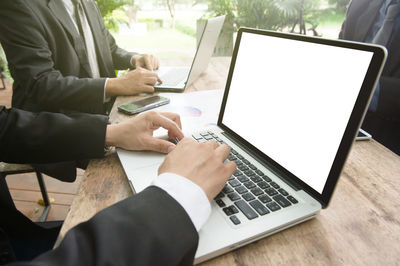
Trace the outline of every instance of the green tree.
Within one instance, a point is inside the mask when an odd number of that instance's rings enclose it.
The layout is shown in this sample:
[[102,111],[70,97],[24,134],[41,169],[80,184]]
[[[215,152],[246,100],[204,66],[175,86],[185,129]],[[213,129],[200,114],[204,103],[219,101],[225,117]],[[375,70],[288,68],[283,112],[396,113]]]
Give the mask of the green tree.
[[[212,15],[227,15],[227,20],[231,19],[237,28],[243,26],[264,29],[281,31],[287,29],[294,33],[296,26],[300,26],[298,32],[302,34],[306,34],[307,30],[311,30],[314,35],[318,35],[316,29],[319,23],[321,12],[319,11],[320,1],[322,0],[208,0],[209,10]],[[310,27],[306,30],[306,25]]]
[[211,16],[215,16],[226,15],[226,20],[231,21],[233,21],[236,16],[237,2],[237,0],[212,0],[208,1],[208,9]]
[[290,32],[294,32],[297,25],[300,27],[298,33],[306,35],[307,34],[306,23],[310,25],[308,30],[312,31],[313,35],[317,36],[318,34],[316,29],[319,23],[320,19],[322,13],[319,10],[320,0],[276,0],[275,5],[280,11],[283,15],[283,20],[285,25],[291,28]]
[[350,0],[329,0],[328,3],[332,6],[334,6],[337,12],[342,13],[346,12],[348,4],[349,4]]
[[275,0],[237,0],[237,16],[236,21],[239,26],[244,26],[258,28],[262,29],[277,30],[281,30],[285,25],[282,14],[279,9],[275,5]]
[[118,25],[124,23],[128,23],[128,18],[123,9],[124,5],[129,5],[133,6],[136,2],[133,0],[96,0],[97,3],[106,26],[108,29],[116,32],[119,30]]
[[102,16],[105,17],[111,14],[113,11],[122,7],[125,5],[134,5],[134,0],[96,0]]

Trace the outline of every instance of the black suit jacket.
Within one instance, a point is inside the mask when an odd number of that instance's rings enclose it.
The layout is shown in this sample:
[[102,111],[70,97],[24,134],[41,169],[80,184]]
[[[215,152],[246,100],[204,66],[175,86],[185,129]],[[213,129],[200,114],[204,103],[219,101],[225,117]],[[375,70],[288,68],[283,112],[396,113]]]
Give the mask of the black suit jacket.
[[[61,244],[58,248],[42,255],[31,262],[20,262],[16,265],[153,265],[192,265],[198,241],[198,235],[194,226],[183,208],[171,197],[164,191],[155,187],[149,187],[144,191],[102,211],[87,222],[81,224],[70,230]],[[9,109],[0,106],[0,160],[7,162],[23,163],[32,162],[51,162],[79,158],[89,158],[102,156],[104,144],[107,117],[99,115],[79,114],[68,116],[61,114],[43,113],[35,114],[21,110]],[[47,232],[33,223],[7,202],[3,201],[5,195],[0,195],[0,261],[10,253],[9,239],[13,244],[19,240],[32,241],[32,245],[45,245],[45,241],[41,242],[46,236]]]
[[[83,159],[104,156],[105,133],[108,118],[102,115],[76,114],[69,116],[57,113],[33,113],[16,109],[10,109],[0,106],[0,161],[15,163],[31,163],[60,162],[68,160]],[[19,258],[27,259],[49,249],[58,232],[58,228],[46,229],[32,222],[16,209],[6,185],[5,180],[1,176],[0,183],[0,265],[3,259],[12,259],[14,253]]]
[[155,187],[149,187],[140,193],[100,212],[87,222],[81,224],[70,230],[58,248],[42,255],[31,262],[20,263],[16,265],[56,265],[60,266],[67,265],[75,266],[104,265],[117,265],[121,266],[128,265],[192,265],[198,242],[198,234],[193,224],[183,208],[162,189]]
[[[109,265],[192,265],[198,243],[198,234],[188,215],[179,203],[174,200],[168,193],[159,188],[153,186],[102,211],[89,220],[73,228],[68,232],[58,248],[44,253],[32,261],[20,262],[12,265],[55,265],[59,266],[68,265],[72,266]],[[25,234],[25,241],[30,241],[29,236],[43,239],[47,234],[39,230],[26,218],[18,216],[18,211],[13,211],[9,208],[2,208],[2,216],[0,220],[9,219],[0,223],[10,238],[18,230],[19,235]],[[0,230],[0,260],[11,252],[10,245],[5,245],[7,241],[7,235],[2,235]],[[33,245],[43,245],[42,241],[33,241]],[[17,217],[17,221],[11,219]]]
[[118,47],[114,39],[105,27],[97,5],[93,0],[86,0],[82,1],[94,37],[101,78],[96,79],[92,78],[83,40],[76,29],[61,0],[0,0],[0,41],[6,53],[11,73],[14,79],[12,105],[18,108],[36,112],[40,111],[63,112],[75,111],[105,114],[109,111],[112,101],[108,104],[103,104],[105,77],[115,77],[114,69],[126,69],[130,67],[130,60],[134,53],[130,53]]
[[0,105],[0,161],[12,163],[47,163],[101,157],[104,155],[104,151],[106,128],[108,121],[108,116],[90,114],[74,113],[68,116],[60,113],[50,113],[46,112],[36,113],[15,109],[7,109]]
[[[375,139],[379,141],[400,155],[400,81],[400,31],[393,32],[391,44],[386,47],[388,51],[388,57],[380,79],[380,92],[377,112],[368,111],[362,127],[371,133]],[[363,42],[365,39],[377,17],[380,8],[384,0],[352,0],[349,5],[344,23],[343,23],[339,37],[343,39]]]

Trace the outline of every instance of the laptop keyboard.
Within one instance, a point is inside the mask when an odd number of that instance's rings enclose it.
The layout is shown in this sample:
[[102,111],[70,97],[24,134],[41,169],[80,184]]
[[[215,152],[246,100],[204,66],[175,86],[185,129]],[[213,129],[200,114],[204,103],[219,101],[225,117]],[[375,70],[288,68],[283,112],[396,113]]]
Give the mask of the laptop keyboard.
[[[227,160],[235,162],[238,168],[230,178],[224,188],[214,199],[217,204],[230,219],[233,224],[237,225],[241,223],[240,219],[235,215],[241,211],[249,221],[265,215],[281,210],[298,202],[295,197],[291,196],[286,190],[282,188],[270,178],[235,150],[231,148],[231,152]],[[223,145],[224,141],[219,137],[214,133],[209,131],[192,135],[193,138],[199,142],[216,141]],[[229,201],[229,206],[227,205]]]
[[188,69],[184,68],[176,68],[169,70],[164,74],[161,77],[162,82],[161,85],[164,86],[176,86],[184,80],[187,79],[188,71]]

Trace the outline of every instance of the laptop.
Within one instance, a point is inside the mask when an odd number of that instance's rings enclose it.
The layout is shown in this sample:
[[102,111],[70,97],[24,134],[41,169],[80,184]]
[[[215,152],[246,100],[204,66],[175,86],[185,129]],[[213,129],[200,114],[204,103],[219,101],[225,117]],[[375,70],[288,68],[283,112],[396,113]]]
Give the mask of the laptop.
[[159,76],[162,82],[155,85],[155,91],[166,92],[164,91],[178,92],[182,92],[194,82],[207,67],[213,52],[225,20],[225,16],[218,16],[220,17],[211,18],[206,21],[198,46],[195,56],[190,67],[174,67],[162,66],[157,70],[155,71]]
[[[200,142],[215,141],[229,145],[232,149],[228,159],[236,162],[238,168],[212,203],[212,214],[199,233],[199,243],[194,263],[202,262],[313,218],[329,204],[340,175],[363,118],[386,59],[386,50],[381,46],[268,31],[241,28],[238,33],[217,124],[186,135]],[[157,168],[165,156],[149,152],[131,153],[130,157],[123,155],[126,151],[119,150],[118,154],[134,191],[139,192],[145,188],[157,174]]]

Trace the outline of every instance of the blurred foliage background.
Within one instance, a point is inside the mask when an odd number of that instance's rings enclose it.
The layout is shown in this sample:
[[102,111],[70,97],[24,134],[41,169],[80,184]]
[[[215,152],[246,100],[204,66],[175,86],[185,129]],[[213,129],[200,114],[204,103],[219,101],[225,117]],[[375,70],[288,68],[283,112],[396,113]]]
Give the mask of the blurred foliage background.
[[[228,37],[233,41],[236,32],[241,26],[319,36],[330,38],[337,38],[340,28],[345,16],[346,8],[350,0],[95,0],[104,19],[106,27],[110,30],[120,46],[125,49],[140,52],[151,52],[161,58],[192,58],[196,48],[196,37],[199,30],[199,20],[204,20],[211,16],[226,15],[226,21],[223,32],[229,32]],[[0,45],[0,61],[7,77],[10,77],[4,53]]]
[[[177,17],[177,8],[181,10],[183,6],[188,9],[193,8],[200,5],[207,6],[203,16],[204,18],[212,16],[226,15],[226,19],[234,25],[236,30],[241,26],[251,27],[272,30],[295,32],[302,34],[308,34],[319,35],[317,28],[321,23],[328,19],[332,20],[332,17],[336,17],[341,20],[344,16],[349,0],[146,0],[96,0],[103,16],[107,27],[114,32],[118,32],[118,25],[129,23],[129,19],[126,14],[127,9],[141,10],[141,6],[150,6],[159,10],[164,8],[168,11],[169,17],[168,23],[162,23],[175,29],[179,17]],[[178,29],[185,31],[189,34],[193,35],[193,30],[179,24]],[[151,18],[146,18],[148,23],[151,23]]]

